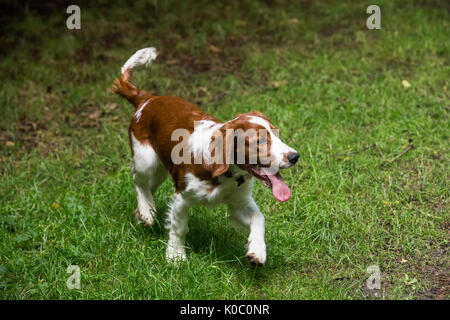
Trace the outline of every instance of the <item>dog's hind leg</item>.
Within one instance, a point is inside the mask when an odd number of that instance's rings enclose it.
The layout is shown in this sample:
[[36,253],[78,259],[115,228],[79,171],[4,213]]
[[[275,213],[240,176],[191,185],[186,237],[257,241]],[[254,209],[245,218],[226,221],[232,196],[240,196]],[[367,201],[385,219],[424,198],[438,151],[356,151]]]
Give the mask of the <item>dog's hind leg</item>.
[[143,144],[136,140],[132,134],[131,138],[132,142],[134,166],[133,180],[136,188],[138,207],[136,211],[136,217],[141,220],[147,225],[151,226],[154,222],[154,218],[156,214],[156,208],[153,197],[153,194],[164,180],[167,178],[167,172],[153,148],[149,145]]
[[135,212],[136,218],[142,221],[149,226],[153,225],[156,214],[156,208],[151,190],[150,190],[148,177],[140,174],[135,173],[133,178],[135,186],[137,196],[137,200],[138,206]]

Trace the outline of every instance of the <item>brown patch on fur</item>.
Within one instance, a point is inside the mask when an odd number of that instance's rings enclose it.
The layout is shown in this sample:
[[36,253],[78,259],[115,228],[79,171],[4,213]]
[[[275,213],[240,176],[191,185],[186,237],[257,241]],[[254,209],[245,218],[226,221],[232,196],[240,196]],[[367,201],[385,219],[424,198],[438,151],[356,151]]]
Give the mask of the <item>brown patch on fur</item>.
[[279,134],[279,129],[272,124],[270,119],[265,115],[258,111],[253,110],[249,112],[236,115],[236,117],[245,117],[248,119],[249,117],[247,116],[254,116],[259,117],[267,121],[271,129],[274,130],[274,133],[278,138]]
[[151,145],[171,175],[175,183],[176,189],[179,191],[185,188],[184,177],[189,172],[203,180],[210,180],[213,185],[218,183],[211,171],[207,171],[201,164],[194,164],[193,154],[191,156],[191,164],[182,164],[176,165],[172,162],[171,155],[172,149],[181,141],[172,141],[171,137],[174,130],[179,129],[187,129],[191,134],[194,130],[194,121],[211,120],[218,123],[217,119],[205,113],[194,105],[183,99],[170,96],[162,96],[155,98],[149,102],[141,112],[139,120],[133,117],[130,123],[130,133],[141,143]]
[[[239,154],[243,154],[245,158],[244,164],[235,164],[240,168],[249,172],[252,173],[251,168],[252,165],[264,166],[268,166],[267,162],[270,158],[271,141],[271,137],[269,133],[266,134],[267,143],[260,144],[260,139],[262,138],[260,129],[266,131],[266,129],[261,125],[249,122],[249,116],[256,116],[268,119],[268,118],[259,112],[252,111],[252,112],[237,115],[235,119],[226,123],[220,130],[223,137],[225,151],[223,152],[225,159],[230,159],[230,152],[234,152],[234,161],[236,161]],[[242,132],[246,132],[252,128],[256,134],[255,136],[244,136],[245,140],[244,146],[237,146],[237,142]],[[254,164],[250,164],[250,159],[255,159],[258,161]],[[252,144],[256,144],[256,150],[251,149]],[[264,163],[260,161],[262,157],[266,159]],[[232,143],[234,143],[234,147],[232,149]],[[252,151],[256,151],[255,155]],[[268,121],[270,124],[270,120],[266,120]]]

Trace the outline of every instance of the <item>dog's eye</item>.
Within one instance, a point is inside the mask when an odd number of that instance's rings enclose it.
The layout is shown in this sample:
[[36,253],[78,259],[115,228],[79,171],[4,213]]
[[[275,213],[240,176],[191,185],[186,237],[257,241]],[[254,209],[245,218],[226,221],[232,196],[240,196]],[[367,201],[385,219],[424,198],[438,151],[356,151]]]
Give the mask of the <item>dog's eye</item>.
[[259,145],[262,145],[267,143],[267,139],[264,137],[263,137],[259,139],[258,142]]

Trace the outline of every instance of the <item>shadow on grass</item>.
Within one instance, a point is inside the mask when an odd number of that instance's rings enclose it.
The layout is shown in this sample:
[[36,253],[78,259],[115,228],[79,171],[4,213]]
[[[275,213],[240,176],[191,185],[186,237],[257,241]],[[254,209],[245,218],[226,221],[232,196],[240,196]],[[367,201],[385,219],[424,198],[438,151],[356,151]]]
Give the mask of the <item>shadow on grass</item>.
[[187,236],[187,243],[189,250],[193,253],[208,257],[211,263],[219,262],[238,272],[243,272],[248,276],[256,280],[265,280],[272,269],[271,267],[254,267],[250,264],[245,255],[246,251],[247,235],[234,230],[227,219],[221,218],[214,216],[208,216],[209,219],[202,219],[191,215],[190,224],[190,230]]
[[[187,252],[189,263],[195,259],[191,254],[196,255],[203,261],[207,260],[211,262],[211,265],[218,263],[236,271],[238,273],[257,281],[260,285],[270,281],[274,272],[279,269],[279,263],[268,263],[263,267],[255,267],[250,264],[245,255],[247,239],[248,234],[237,231],[233,227],[222,211],[217,212],[214,208],[199,206],[195,206],[190,209],[189,220],[189,231],[186,237]],[[148,227],[141,223],[135,227],[141,231],[141,236],[155,238],[165,242],[167,241],[167,231],[165,228],[166,219],[170,204],[172,198],[166,195],[167,190],[161,190],[155,196],[155,200],[158,212],[153,227]],[[281,258],[273,252],[273,257]],[[136,221],[134,217],[130,219]],[[179,266],[174,266],[176,270]]]

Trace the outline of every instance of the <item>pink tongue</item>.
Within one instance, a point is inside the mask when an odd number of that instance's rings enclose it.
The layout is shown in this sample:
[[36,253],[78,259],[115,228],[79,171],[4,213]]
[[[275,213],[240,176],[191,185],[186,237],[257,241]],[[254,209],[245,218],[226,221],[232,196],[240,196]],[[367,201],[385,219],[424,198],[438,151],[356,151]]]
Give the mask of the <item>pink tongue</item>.
[[291,193],[289,188],[284,181],[279,173],[275,174],[277,175],[267,175],[267,176],[270,180],[272,184],[272,191],[275,198],[279,201],[283,202],[287,201],[290,197]]

